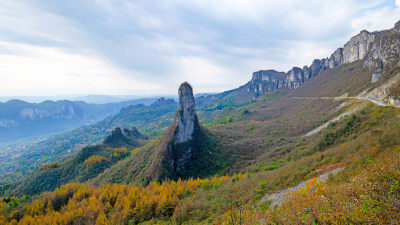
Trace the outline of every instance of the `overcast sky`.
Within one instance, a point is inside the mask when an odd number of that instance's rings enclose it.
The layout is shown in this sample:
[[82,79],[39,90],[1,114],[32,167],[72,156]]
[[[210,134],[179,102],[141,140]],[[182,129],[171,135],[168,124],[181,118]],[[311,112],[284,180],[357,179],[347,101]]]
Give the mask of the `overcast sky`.
[[137,1],[115,0],[50,0],[46,1],[26,0],[0,0],[0,96],[21,95],[77,95],[96,94],[119,95],[143,95],[176,94],[179,84],[184,81],[189,81],[194,87],[195,93],[225,91],[242,85],[251,79],[252,72],[263,69],[274,69],[286,72],[294,66],[310,65],[313,59],[328,57],[337,48],[343,46],[348,39],[363,29],[371,31],[391,28],[400,18],[400,0],[383,1],[377,0],[221,0],[155,0]]

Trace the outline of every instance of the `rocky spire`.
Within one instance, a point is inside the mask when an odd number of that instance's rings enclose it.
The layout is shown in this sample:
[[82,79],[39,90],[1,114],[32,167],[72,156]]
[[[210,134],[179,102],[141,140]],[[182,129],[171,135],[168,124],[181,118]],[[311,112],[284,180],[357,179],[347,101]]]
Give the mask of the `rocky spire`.
[[195,102],[191,85],[184,81],[181,85],[178,91],[179,99],[179,107],[177,113],[177,121],[178,123],[177,132],[175,136],[175,144],[183,143],[193,139],[195,128],[197,124],[197,117],[195,113]]
[[222,166],[212,161],[220,156],[216,153],[211,155],[215,147],[211,141],[211,137],[205,128],[200,126],[195,110],[195,100],[193,94],[193,90],[190,84],[185,82],[180,85],[178,92],[179,98],[179,105],[175,115],[174,122],[168,128],[159,142],[148,149],[149,152],[153,152],[155,155],[146,172],[149,179],[161,180],[195,177],[201,177],[207,175],[212,171],[216,171]]

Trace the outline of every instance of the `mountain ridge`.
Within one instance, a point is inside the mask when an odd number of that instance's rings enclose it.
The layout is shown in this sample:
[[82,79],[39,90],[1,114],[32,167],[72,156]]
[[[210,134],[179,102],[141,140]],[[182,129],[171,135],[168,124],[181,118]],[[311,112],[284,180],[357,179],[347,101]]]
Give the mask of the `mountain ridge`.
[[[399,56],[396,57],[395,52],[400,52],[400,43],[394,39],[387,38],[383,39],[380,35],[387,33],[394,33],[400,31],[400,21],[398,21],[393,28],[389,30],[370,32],[363,30],[358,34],[354,36],[341,47],[335,50],[330,57],[319,59],[314,59],[310,66],[305,66],[302,68],[294,67],[286,73],[273,70],[261,70],[253,73],[251,81],[245,85],[248,92],[254,92],[254,97],[257,97],[267,92],[275,90],[284,87],[291,89],[297,88],[305,82],[328,69],[330,69],[343,64],[352,63],[358,60],[365,59],[363,66],[369,69],[378,67],[378,69],[388,67],[386,64],[391,63],[397,63],[397,66],[400,66]],[[380,78],[382,71],[377,69],[373,77],[371,78],[373,82],[377,82]]]

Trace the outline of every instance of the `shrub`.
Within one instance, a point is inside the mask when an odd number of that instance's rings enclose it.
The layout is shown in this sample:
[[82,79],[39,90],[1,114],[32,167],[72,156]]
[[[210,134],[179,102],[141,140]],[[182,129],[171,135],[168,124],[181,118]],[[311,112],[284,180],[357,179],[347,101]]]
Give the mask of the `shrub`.
[[59,166],[58,162],[54,162],[52,163],[46,164],[40,167],[39,170],[43,170],[51,168],[55,168]]
[[90,167],[95,166],[93,165],[99,164],[105,160],[106,158],[102,156],[98,155],[94,155],[85,160],[85,165],[87,168]]

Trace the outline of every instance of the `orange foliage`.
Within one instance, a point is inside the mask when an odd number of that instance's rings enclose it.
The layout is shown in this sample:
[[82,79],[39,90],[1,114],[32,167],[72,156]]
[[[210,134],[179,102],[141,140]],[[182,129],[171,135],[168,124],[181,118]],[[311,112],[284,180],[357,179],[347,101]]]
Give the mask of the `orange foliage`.
[[112,149],[114,150],[114,153],[122,154],[127,152],[129,150],[125,147],[120,147],[122,148],[116,148]]
[[[206,184],[212,186],[227,182],[231,182],[231,178],[227,176],[209,178],[207,179],[194,179],[171,181],[161,183],[155,182],[151,182],[147,187],[130,185],[108,184],[100,187],[96,187],[85,184],[73,183],[67,184],[62,186],[51,193],[44,193],[43,197],[33,201],[18,212],[20,214],[18,224],[126,224],[130,221],[136,223],[150,220],[154,217],[166,217],[171,216],[182,200],[189,193],[193,194],[198,189]],[[4,212],[0,214],[0,223],[12,223],[11,216]],[[246,175],[238,174],[238,179]],[[0,207],[2,203],[0,200]]]

